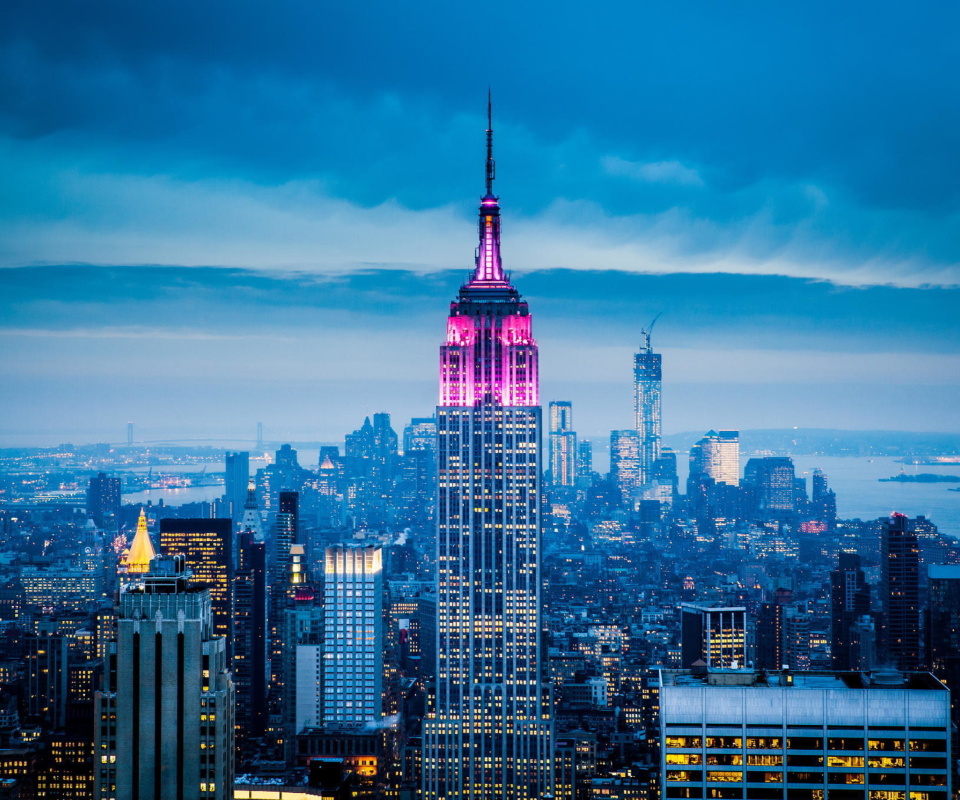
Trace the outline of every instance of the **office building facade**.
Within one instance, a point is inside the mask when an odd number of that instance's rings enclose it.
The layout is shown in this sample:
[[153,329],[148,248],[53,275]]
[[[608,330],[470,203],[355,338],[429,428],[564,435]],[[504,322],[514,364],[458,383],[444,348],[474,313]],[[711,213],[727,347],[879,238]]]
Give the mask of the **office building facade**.
[[382,551],[379,547],[338,546],[326,547],[324,569],[324,622],[321,715],[320,725],[358,727],[379,725],[384,716],[384,595]]
[[794,672],[716,671],[660,671],[661,786],[663,798],[726,798],[744,800],[946,800],[951,796],[949,691],[928,673]]
[[160,548],[165,555],[183,555],[187,568],[191,571],[194,581],[205,584],[210,592],[215,637],[224,637],[230,655],[232,644],[232,598],[234,575],[234,537],[232,520],[216,518],[165,518],[160,521]]
[[689,668],[697,662],[713,668],[736,669],[746,667],[746,607],[709,607],[690,604],[681,604],[681,650],[682,668]]
[[572,403],[568,401],[552,401],[549,405],[549,467],[553,486],[571,487],[575,486],[577,474],[577,437],[573,429],[572,414]]

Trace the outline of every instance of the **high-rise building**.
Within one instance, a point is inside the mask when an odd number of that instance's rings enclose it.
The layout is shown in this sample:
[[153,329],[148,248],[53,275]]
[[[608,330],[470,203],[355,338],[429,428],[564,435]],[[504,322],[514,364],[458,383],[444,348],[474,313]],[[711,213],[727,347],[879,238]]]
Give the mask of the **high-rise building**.
[[24,636],[23,643],[25,654],[24,685],[28,715],[52,730],[63,730],[66,724],[68,693],[68,637],[52,633],[40,633]]
[[249,452],[243,451],[241,452],[227,452],[225,459],[225,492],[224,496],[232,519],[238,523],[242,520],[246,502],[250,475]]
[[298,540],[299,512],[299,492],[283,492],[278,494],[278,508],[272,531],[268,561],[268,570],[270,578],[270,610],[269,614],[271,681],[278,690],[282,683],[285,640],[283,627],[284,611],[292,599],[293,586],[290,581],[292,560],[291,549]]
[[577,474],[578,488],[589,488],[593,480],[593,449],[591,440],[580,440],[577,446]]
[[761,604],[758,610],[755,630],[756,664],[757,668],[776,670],[786,665],[791,666],[786,661],[786,625],[785,620],[787,608],[792,600],[792,590],[780,588],[775,591],[775,599]]
[[429,450],[435,452],[437,445],[437,431],[435,417],[412,418],[409,424],[403,430],[403,449],[404,453],[414,450]]
[[683,668],[689,668],[699,661],[708,667],[730,669],[743,668],[746,664],[746,607],[708,607],[691,604],[681,604],[681,659]]
[[116,638],[104,677],[104,690],[96,692],[95,759],[95,796],[101,800],[169,800],[225,800],[234,796],[234,690],[227,662],[226,641],[213,632],[210,591],[188,581],[181,557],[158,557],[140,582],[130,584],[121,589]]
[[955,726],[960,722],[960,629],[960,565],[938,565],[928,566],[929,591],[926,616],[926,649],[927,665],[936,676],[950,687],[952,692],[952,713]]
[[243,740],[260,739],[265,735],[267,726],[267,699],[269,678],[268,637],[268,582],[266,545],[256,530],[247,528],[238,535],[238,564],[234,580],[233,601],[233,649],[232,670],[237,696],[236,719],[239,742]]
[[862,669],[859,654],[861,636],[858,628],[854,630],[860,623],[861,617],[871,612],[870,587],[866,582],[859,555],[855,553],[841,552],[839,556],[838,567],[831,572],[831,598],[832,638],[831,655],[833,668],[840,670]]
[[654,462],[660,457],[661,441],[661,385],[662,381],[661,354],[653,352],[651,341],[652,324],[651,331],[643,330],[644,343],[634,357],[634,408],[635,426],[639,439],[639,485],[645,485],[651,481]]
[[232,596],[234,576],[234,537],[232,520],[216,518],[165,518],[160,521],[160,547],[165,555],[183,555],[187,566],[196,581],[208,586],[210,594],[215,637],[224,637],[227,643],[228,658],[232,653]]
[[812,477],[811,516],[823,522],[832,529],[835,524],[837,516],[836,493],[828,487],[827,477],[821,469],[814,469]]
[[556,486],[571,487],[575,485],[577,474],[576,464],[577,450],[577,438],[572,426],[572,403],[568,401],[550,401],[549,406],[549,464],[552,483]]
[[861,672],[725,671],[660,671],[661,784],[664,798],[745,798],[755,800],[947,800],[950,796],[950,740],[949,691],[929,673]]
[[610,479],[616,487],[623,503],[630,505],[639,485],[640,443],[638,434],[636,430],[611,430],[610,449]]
[[788,457],[763,457],[749,459],[744,472],[744,483],[750,515],[759,520],[769,521],[787,519],[794,515],[796,507],[795,499],[796,495],[794,462]]
[[87,513],[95,522],[98,527],[115,526],[119,514],[121,503],[121,478],[109,476],[105,473],[101,472],[90,479],[87,495]]
[[886,655],[898,669],[909,670],[919,669],[922,663],[920,628],[920,548],[917,534],[910,529],[908,518],[901,514],[895,514],[881,525],[883,584],[883,642]]
[[717,483],[723,483],[734,486],[738,486],[740,480],[739,431],[708,431],[691,452],[691,475],[695,472],[705,475]]
[[320,724],[332,726],[375,727],[384,717],[384,626],[382,550],[376,546],[356,547],[339,545],[326,548],[324,571],[324,647]]
[[528,308],[504,271],[500,253],[500,206],[493,189],[492,127],[488,126],[486,188],[479,212],[480,240],[475,270],[450,307],[446,339],[441,348],[440,403],[437,410],[439,482],[437,554],[438,650],[435,699],[424,723],[423,795],[426,800],[451,800],[462,798],[542,798],[553,790],[552,724],[542,639],[540,545],[541,410],[539,404],[538,353]]

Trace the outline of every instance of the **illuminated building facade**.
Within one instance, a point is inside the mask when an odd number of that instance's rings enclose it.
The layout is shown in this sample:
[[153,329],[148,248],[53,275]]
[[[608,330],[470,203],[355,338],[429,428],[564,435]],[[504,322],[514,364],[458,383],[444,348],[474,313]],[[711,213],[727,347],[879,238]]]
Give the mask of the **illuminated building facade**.
[[639,441],[639,467],[638,480],[640,485],[645,485],[651,481],[654,463],[660,457],[661,441],[661,408],[662,358],[660,354],[653,352],[651,341],[651,331],[643,331],[644,343],[634,357],[634,409],[635,425]]
[[542,798],[553,791],[552,723],[541,636],[540,507],[541,441],[537,346],[532,334],[530,312],[503,270],[500,253],[500,207],[493,190],[492,129],[488,125],[486,191],[480,205],[480,240],[475,270],[449,311],[446,341],[441,347],[440,404],[437,409],[439,484],[437,560],[438,568],[438,644],[435,700],[424,723],[423,796],[429,800],[459,800],[463,798]]
[[739,431],[724,431],[716,432],[711,430],[699,441],[691,451],[691,473],[697,472],[710,478],[717,483],[723,483],[734,486],[740,485]]
[[549,464],[552,482],[555,486],[572,487],[576,484],[577,470],[577,438],[572,425],[572,403],[568,401],[551,401],[549,405]]
[[752,670],[691,672],[662,670],[660,693],[661,783],[664,798],[744,798],[762,800],[947,800],[950,796],[950,706],[948,689],[928,673],[870,672],[756,672]]
[[630,504],[639,486],[640,452],[640,444],[639,435],[636,430],[627,429],[611,431],[610,448],[610,475],[611,479],[619,490],[622,502]]
[[162,552],[167,555],[183,555],[188,569],[192,572],[194,580],[207,586],[210,592],[214,629],[214,635],[226,638],[229,655],[232,647],[232,598],[234,574],[234,538],[231,519],[177,518],[165,518],[160,521],[160,544]]
[[225,639],[214,634],[210,590],[189,582],[181,557],[158,557],[140,582],[121,589],[116,639],[109,656],[111,667],[105,670],[105,689],[95,693],[95,797],[101,800],[224,800],[233,796],[234,772],[234,689],[228,668]]
[[362,726],[380,722],[384,715],[384,626],[382,549],[373,546],[359,547],[338,545],[326,548],[324,568],[324,627],[321,708],[321,724],[325,726]]
[[743,668],[746,664],[746,607],[707,607],[690,604],[681,604],[681,632],[682,666],[687,669],[700,660],[708,667],[730,669]]

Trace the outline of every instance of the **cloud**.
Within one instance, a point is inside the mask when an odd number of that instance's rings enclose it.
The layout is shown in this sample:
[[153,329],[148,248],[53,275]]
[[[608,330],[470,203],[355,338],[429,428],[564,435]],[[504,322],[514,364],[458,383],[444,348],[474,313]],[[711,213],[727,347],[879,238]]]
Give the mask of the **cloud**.
[[638,180],[651,183],[677,184],[685,186],[703,186],[704,182],[697,170],[686,166],[677,161],[664,161],[640,163],[629,161],[617,156],[605,156],[601,161],[604,170],[611,175],[629,177]]
[[[13,182],[0,192],[0,205],[7,219],[0,236],[0,266],[57,263],[221,265],[248,269],[334,272],[383,266],[434,272],[457,265],[469,270],[474,245],[469,198],[455,205],[415,209],[391,199],[369,206],[332,195],[322,181],[297,179],[276,185],[237,178],[197,178],[101,171],[70,165],[68,157],[45,144],[7,142],[0,146],[0,164],[32,188],[22,197]],[[906,286],[960,284],[960,261],[952,263],[883,240],[885,211],[867,215],[830,201],[815,186],[752,188],[751,193],[797,198],[791,211],[770,202],[729,221],[674,207],[650,213],[613,214],[594,201],[558,199],[536,213],[513,212],[505,196],[504,251],[509,267],[526,271],[557,268],[606,269],[643,273],[727,273],[781,275],[828,280],[850,285],[890,284]],[[857,245],[822,238],[821,230],[834,224],[833,214],[845,215],[849,229],[863,232]],[[952,225],[960,225],[960,212],[946,221],[913,221],[917,230],[928,230],[930,246],[943,239]]]

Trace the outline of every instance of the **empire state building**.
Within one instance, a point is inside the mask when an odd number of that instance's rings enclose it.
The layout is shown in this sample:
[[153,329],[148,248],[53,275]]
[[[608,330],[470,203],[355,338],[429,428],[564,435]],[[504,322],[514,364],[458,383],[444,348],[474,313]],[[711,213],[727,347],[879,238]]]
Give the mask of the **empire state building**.
[[451,306],[440,356],[440,403],[437,409],[439,485],[437,561],[438,575],[438,633],[436,698],[424,724],[423,787],[427,800],[544,798],[552,795],[552,727],[549,689],[543,676],[544,656],[541,635],[540,525],[541,421],[538,381],[538,353],[528,308],[502,268],[500,252],[500,206],[493,190],[492,123],[487,124],[486,192],[479,207],[479,242],[475,270]]

